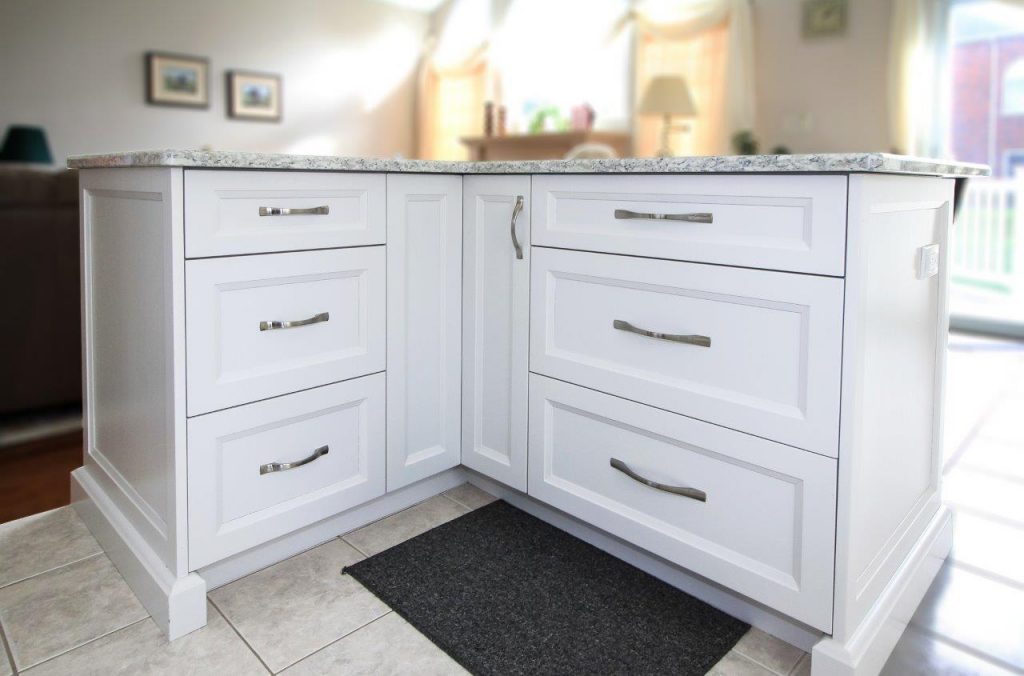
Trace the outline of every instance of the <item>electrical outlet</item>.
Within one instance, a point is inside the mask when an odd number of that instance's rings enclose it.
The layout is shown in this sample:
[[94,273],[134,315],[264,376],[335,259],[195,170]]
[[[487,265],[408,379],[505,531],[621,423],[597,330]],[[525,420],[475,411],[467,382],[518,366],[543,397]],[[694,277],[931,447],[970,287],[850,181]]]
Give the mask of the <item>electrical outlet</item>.
[[927,279],[937,274],[939,269],[939,244],[932,244],[918,248],[917,278],[922,280]]

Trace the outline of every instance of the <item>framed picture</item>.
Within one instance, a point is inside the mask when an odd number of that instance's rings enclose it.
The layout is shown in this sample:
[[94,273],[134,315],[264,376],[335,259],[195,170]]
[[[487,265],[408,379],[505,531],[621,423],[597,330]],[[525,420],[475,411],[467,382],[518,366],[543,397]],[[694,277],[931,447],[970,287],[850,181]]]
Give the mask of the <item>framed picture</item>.
[[802,30],[804,38],[812,38],[836,36],[845,34],[847,28],[848,14],[848,0],[804,0],[802,7]]
[[274,122],[282,120],[282,84],[280,75],[241,71],[227,71],[228,114],[229,118]]
[[208,60],[202,57],[156,52],[148,52],[145,56],[146,84],[146,102],[155,105],[178,106],[201,108],[209,108]]

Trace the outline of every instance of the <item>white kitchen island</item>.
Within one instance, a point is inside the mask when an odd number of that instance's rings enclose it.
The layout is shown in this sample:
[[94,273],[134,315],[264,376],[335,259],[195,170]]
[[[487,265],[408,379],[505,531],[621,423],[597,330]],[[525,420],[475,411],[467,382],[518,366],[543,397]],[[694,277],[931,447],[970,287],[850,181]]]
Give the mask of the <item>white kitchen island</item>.
[[874,674],[881,668],[950,548],[953,524],[939,493],[947,290],[947,241],[961,187],[985,167],[876,154],[460,163],[155,150],[81,157],[68,162],[81,170],[86,465],[73,474],[73,504],[148,610],[173,640],[205,624],[207,591],[468,480],[758,627],[813,652],[813,674]]

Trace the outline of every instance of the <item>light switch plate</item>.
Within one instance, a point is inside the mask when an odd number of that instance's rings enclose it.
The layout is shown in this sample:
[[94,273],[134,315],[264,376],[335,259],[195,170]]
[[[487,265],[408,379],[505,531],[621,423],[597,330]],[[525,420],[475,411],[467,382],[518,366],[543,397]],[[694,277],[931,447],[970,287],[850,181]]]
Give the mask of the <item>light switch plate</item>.
[[918,248],[917,278],[922,280],[930,278],[938,273],[939,265],[939,244],[932,244]]

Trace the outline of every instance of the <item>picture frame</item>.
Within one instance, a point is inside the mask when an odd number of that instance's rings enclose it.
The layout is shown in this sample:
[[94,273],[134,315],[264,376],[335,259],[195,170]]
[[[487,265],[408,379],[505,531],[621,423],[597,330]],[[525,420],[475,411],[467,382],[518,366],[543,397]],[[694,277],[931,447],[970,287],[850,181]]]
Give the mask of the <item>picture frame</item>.
[[146,102],[151,105],[182,107],[205,109],[209,108],[209,60],[203,57],[165,52],[150,51],[145,53],[145,76]]
[[848,0],[803,0],[802,9],[802,32],[805,39],[840,36],[846,34],[848,23]]
[[282,118],[282,80],[280,75],[253,71],[229,70],[226,74],[226,89],[228,100],[228,117],[232,119],[271,122],[279,122]]

